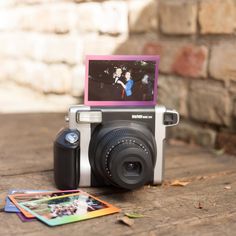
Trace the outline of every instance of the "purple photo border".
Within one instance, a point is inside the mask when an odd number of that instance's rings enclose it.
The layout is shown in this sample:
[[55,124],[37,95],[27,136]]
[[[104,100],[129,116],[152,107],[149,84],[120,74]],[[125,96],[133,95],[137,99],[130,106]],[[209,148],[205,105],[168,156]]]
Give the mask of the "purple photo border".
[[[85,85],[84,100],[84,104],[90,106],[151,106],[156,105],[157,95],[157,90],[158,70],[160,57],[157,55],[154,56],[146,55],[98,55],[87,55],[86,58],[86,64]],[[89,78],[88,80],[89,74],[89,61],[91,60],[111,60],[115,61],[116,60],[121,61],[119,60],[134,61],[140,60],[151,61],[156,61],[155,72],[154,89],[153,100],[151,101],[89,101],[88,98]]]

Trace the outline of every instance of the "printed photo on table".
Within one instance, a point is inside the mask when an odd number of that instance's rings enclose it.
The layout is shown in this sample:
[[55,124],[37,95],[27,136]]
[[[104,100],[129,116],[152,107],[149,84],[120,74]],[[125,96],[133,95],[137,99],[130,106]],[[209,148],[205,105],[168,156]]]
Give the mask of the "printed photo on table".
[[54,197],[47,199],[38,200],[34,201],[20,203],[20,206],[40,220],[47,224],[52,226],[74,222],[101,216],[115,213],[121,210],[112,205],[100,200],[95,197],[83,192],[80,193],[65,195],[64,196]]

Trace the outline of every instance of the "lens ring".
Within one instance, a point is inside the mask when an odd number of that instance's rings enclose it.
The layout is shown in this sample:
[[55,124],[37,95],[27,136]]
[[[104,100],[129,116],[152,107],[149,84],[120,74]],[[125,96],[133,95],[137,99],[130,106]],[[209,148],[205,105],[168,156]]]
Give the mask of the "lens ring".
[[112,145],[108,150],[106,153],[105,158],[105,169],[107,173],[110,177],[112,177],[111,170],[110,172],[109,165],[109,161],[110,155],[115,148],[119,145],[129,144],[136,145],[143,150],[146,154],[147,156],[149,152],[148,153],[147,147],[146,147],[142,144],[138,142],[134,138],[130,139],[131,138],[127,139],[117,140],[116,144]]
[[[156,160],[156,146],[155,139],[152,132],[145,125],[131,122],[127,121],[117,121],[113,122],[108,122],[104,124],[98,125],[93,132],[92,135],[89,148],[89,158],[94,178],[103,180],[107,184],[112,185],[123,188],[129,189],[133,189],[134,187],[138,187],[153,180],[153,172]],[[119,183],[114,178],[114,174],[112,169],[111,171],[110,163],[114,161],[113,159],[117,154],[117,152],[120,152],[124,149],[132,150],[129,148],[133,148],[134,152],[140,155],[142,155],[141,159],[144,159],[144,163],[148,162],[147,166],[150,169],[146,169],[145,183],[143,182],[139,185],[137,184],[132,186],[127,184]],[[121,157],[120,162],[123,161]]]
[[[127,189],[132,189],[143,186],[149,180],[154,176],[152,176],[153,172],[153,166],[150,160],[150,156],[146,155],[143,149],[138,148],[138,146],[129,146],[124,144],[124,145],[117,147],[117,149],[115,153],[111,153],[111,158],[109,162],[109,168],[112,174],[111,176],[111,180],[116,184],[121,187]],[[135,175],[131,174],[124,173],[123,168],[125,162],[135,162],[140,163],[141,166],[140,173]]]

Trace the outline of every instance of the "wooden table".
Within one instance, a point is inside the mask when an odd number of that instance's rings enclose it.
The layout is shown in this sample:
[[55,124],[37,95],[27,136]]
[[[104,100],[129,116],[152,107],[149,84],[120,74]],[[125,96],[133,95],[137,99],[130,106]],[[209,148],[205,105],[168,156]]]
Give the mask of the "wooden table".
[[[16,214],[6,213],[1,208],[0,217],[0,235],[22,235],[26,236],[31,235],[236,235],[236,158],[225,155],[220,155],[198,147],[192,147],[185,145],[169,145],[166,149],[166,169],[165,176],[166,182],[162,186],[154,187],[147,186],[132,192],[123,192],[109,188],[103,189],[87,188],[85,190],[98,196],[122,209],[121,213],[57,227],[49,227],[38,221],[23,224]],[[56,133],[64,124],[64,114],[50,114],[22,114],[0,115],[1,130],[0,135],[0,188],[1,198],[10,189],[54,189],[52,165],[52,143]],[[138,212],[146,217],[135,219],[134,225],[130,227],[117,222],[117,218],[128,212]],[[183,187],[170,186],[169,182],[177,179],[191,182],[187,186]]]

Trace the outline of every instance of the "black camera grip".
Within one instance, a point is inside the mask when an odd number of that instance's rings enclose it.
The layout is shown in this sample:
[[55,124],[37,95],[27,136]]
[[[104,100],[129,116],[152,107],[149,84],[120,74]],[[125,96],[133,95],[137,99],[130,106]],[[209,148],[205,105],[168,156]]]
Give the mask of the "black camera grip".
[[58,189],[64,190],[75,189],[78,187],[79,177],[79,164],[80,154],[79,143],[80,139],[74,143],[69,143],[66,139],[66,135],[72,132],[77,134],[79,138],[79,132],[76,130],[65,129],[58,133],[58,134],[55,141],[54,142],[54,177],[55,183]]

